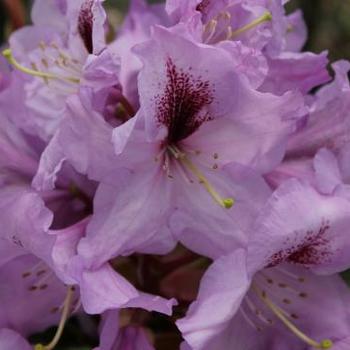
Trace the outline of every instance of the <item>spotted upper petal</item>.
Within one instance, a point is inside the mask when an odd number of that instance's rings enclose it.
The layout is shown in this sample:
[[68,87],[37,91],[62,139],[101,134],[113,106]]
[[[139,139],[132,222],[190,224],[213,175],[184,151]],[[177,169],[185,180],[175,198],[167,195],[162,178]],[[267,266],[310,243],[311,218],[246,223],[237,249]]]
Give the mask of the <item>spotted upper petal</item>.
[[254,233],[251,241],[248,250],[255,253],[251,255],[249,262],[253,266],[274,266],[286,261],[295,264],[299,264],[309,268],[313,271],[324,274],[330,274],[347,269],[350,265],[348,250],[350,243],[347,232],[348,232],[350,206],[348,200],[338,197],[321,196],[312,186],[291,179],[279,187],[274,193],[261,212],[252,229]]
[[[145,116],[146,130],[149,138],[163,139],[170,144],[190,140],[194,142],[201,141],[201,146],[210,145],[214,142],[213,138],[218,138],[215,133],[201,134],[202,130],[216,128],[217,123],[225,129],[230,131],[237,142],[237,147],[231,147],[234,160],[245,163],[254,162],[258,168],[264,171],[280,160],[283,153],[286,136],[293,130],[295,121],[305,112],[301,97],[291,92],[280,97],[256,92],[245,82],[233,68],[231,56],[226,50],[205,45],[196,44],[164,28],[156,27],[151,41],[138,46],[137,51],[144,63],[139,79],[139,85],[141,108]],[[219,141],[229,140],[228,135],[224,135]],[[227,121],[219,123],[220,118]]]
[[103,6],[103,0],[79,0],[75,1],[67,1],[67,16],[70,23],[70,35],[73,36],[72,41],[80,44],[84,47],[87,53],[97,55],[106,47],[105,32],[105,25],[107,16]]
[[[181,135],[170,135],[175,138],[183,138],[195,131],[207,118],[220,118],[229,114],[233,105],[237,104],[242,89],[239,78],[232,69],[229,55],[223,50],[197,45],[179,36],[164,28],[156,27],[151,41],[138,46],[137,52],[144,63],[144,67],[140,74],[139,83],[140,99],[142,107],[146,116],[146,128],[151,138],[156,136],[160,126],[170,128],[170,122],[174,123],[173,128],[177,127],[176,121],[171,119],[181,118],[188,126],[187,130]],[[215,71],[211,68],[215,66]]]
[[[149,253],[163,253],[171,250],[175,243],[167,226],[168,215],[173,205],[171,201],[171,188],[167,179],[161,174],[162,170],[155,167],[134,174],[127,171],[120,171],[112,173],[110,178],[101,183],[97,191],[94,201],[95,213],[87,229],[87,236],[79,243],[79,253],[90,266],[97,267],[111,258],[123,254],[130,254],[135,251]],[[154,158],[149,161],[154,163]]]

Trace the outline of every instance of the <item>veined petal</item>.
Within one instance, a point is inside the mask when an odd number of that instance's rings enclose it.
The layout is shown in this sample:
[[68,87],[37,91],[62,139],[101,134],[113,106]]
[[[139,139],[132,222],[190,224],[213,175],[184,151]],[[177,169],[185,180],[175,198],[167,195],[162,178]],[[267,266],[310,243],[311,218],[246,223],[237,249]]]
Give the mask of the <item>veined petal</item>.
[[215,258],[228,253],[240,247],[245,247],[249,238],[248,229],[262,206],[271,193],[261,177],[249,169],[236,164],[231,164],[219,170],[201,168],[213,187],[222,196],[232,197],[234,201],[233,207],[229,209],[224,209],[217,204],[197,181],[190,183],[181,180],[180,175],[176,175],[176,192],[177,209],[171,217],[170,226],[173,233],[185,246],[202,255]]
[[167,300],[158,296],[148,294],[139,292],[125,278],[120,275],[108,264],[106,264],[95,270],[89,270],[83,269],[79,271],[79,266],[76,271],[76,275],[80,288],[82,303],[86,312],[93,314],[99,314],[111,309],[118,309],[126,307],[132,307],[143,308],[150,311],[156,311],[168,314],[172,314],[172,306],[176,304],[175,300]]
[[[102,115],[94,111],[92,105],[92,93],[90,89],[82,89],[80,96],[72,96],[69,100],[67,109],[59,131],[57,137],[58,149],[74,168],[79,172],[83,174],[87,174],[90,179],[99,180],[112,171],[115,167],[115,156],[111,140],[113,128],[104,120]],[[50,158],[54,158],[53,154]]]
[[[86,238],[82,239],[78,249],[80,255],[92,266],[97,267],[111,258],[121,254],[129,254],[135,251],[151,253],[163,253],[172,249],[174,242],[167,227],[167,221],[172,204],[171,197],[171,188],[165,177],[152,158],[150,167],[138,172],[121,171],[113,173],[110,179],[100,184],[94,200],[94,214],[88,227]],[[153,245],[148,245],[151,240]]]
[[177,321],[177,325],[181,331],[185,339],[192,349],[196,350],[207,349],[206,347],[212,338],[224,331],[239,308],[241,302],[250,285],[250,278],[246,269],[245,263],[244,250],[238,250],[237,252],[220,258],[214,262],[203,277],[198,297],[196,301],[191,305],[187,315],[184,319]]

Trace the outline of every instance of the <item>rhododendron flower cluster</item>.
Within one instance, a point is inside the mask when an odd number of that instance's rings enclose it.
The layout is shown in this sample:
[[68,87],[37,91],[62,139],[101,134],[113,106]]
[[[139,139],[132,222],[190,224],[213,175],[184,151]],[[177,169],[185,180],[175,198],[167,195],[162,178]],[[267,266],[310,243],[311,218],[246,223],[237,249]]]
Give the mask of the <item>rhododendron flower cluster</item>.
[[[35,0],[31,14],[32,24],[15,31],[3,51],[0,81],[0,350],[55,350],[70,318],[78,317],[99,322],[99,339],[96,350],[136,350],[169,349],[162,340],[169,338],[181,350],[287,350],[326,349],[345,350],[350,348],[350,290],[339,274],[350,268],[350,90],[348,75],[350,63],[344,60],[329,64],[326,51],[318,54],[302,51],[307,35],[301,12],[286,13],[283,0],[167,0],[165,4],[149,5],[143,0],[132,0],[123,24],[115,29],[110,23],[102,0]],[[54,326],[56,331],[51,342],[33,342],[31,336]]]

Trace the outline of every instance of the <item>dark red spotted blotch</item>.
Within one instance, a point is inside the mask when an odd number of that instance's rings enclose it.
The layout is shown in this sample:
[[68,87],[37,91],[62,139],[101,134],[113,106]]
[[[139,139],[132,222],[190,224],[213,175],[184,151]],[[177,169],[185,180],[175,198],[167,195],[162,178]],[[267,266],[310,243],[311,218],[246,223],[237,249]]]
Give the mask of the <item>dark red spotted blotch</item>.
[[93,0],[86,0],[82,5],[80,9],[78,20],[78,31],[81,37],[88,52],[91,54],[93,53],[93,14],[92,12]]
[[211,119],[207,108],[213,101],[213,88],[209,82],[199,77],[194,77],[190,70],[186,71],[177,67],[169,57],[166,62],[166,69],[167,81],[165,90],[163,94],[156,97],[157,119],[160,124],[165,125],[168,129],[168,135],[167,140],[168,144],[174,144],[186,138],[196,131],[202,124],[202,123]]

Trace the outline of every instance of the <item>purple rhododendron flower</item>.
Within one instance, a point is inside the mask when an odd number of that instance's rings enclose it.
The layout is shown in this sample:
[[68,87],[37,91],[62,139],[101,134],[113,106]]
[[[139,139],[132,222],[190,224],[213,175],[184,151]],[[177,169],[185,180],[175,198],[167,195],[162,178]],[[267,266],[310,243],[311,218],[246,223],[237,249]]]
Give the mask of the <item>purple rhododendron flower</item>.
[[[348,299],[347,288],[338,276],[318,277],[312,274],[307,270],[298,268],[292,265],[282,265],[278,267],[266,268],[254,275],[246,264],[243,251],[239,251],[234,254],[221,257],[212,266],[204,276],[197,301],[191,306],[187,317],[177,322],[191,348],[196,349],[227,348],[233,343],[245,349],[263,348],[280,349],[287,349],[291,346],[296,349],[315,348],[329,348],[332,342],[340,341],[347,337],[349,330],[347,320],[349,316],[347,307]],[[337,313],[337,318],[330,320],[328,316],[330,310]],[[333,341],[325,339],[329,336]]]
[[[13,34],[10,40],[11,51],[5,51],[14,65],[25,74],[29,73],[32,77],[28,80],[28,75],[14,79],[12,86],[5,95],[6,99],[17,99],[19,85],[23,89],[22,114],[17,116],[19,125],[29,133],[38,135],[45,140],[52,137],[60,123],[62,113],[65,108],[65,101],[68,96],[77,92],[80,85],[90,85],[93,80],[93,88],[98,91],[118,84],[119,59],[105,49],[103,25],[106,17],[100,1],[89,1],[69,2],[67,6],[67,14],[62,14],[54,3],[41,6],[42,1],[36,2],[32,13],[34,24]],[[47,17],[48,10],[52,15],[49,26],[43,18]],[[21,79],[18,83],[15,79]],[[9,111],[12,105],[8,105]],[[67,24],[62,28],[63,23]]]
[[[233,204],[236,190],[227,178],[223,167],[232,162],[250,165],[260,171],[269,168],[278,161],[283,153],[286,136],[291,133],[303,107],[299,95],[289,94],[279,97],[254,91],[232,70],[230,57],[224,50],[197,45],[163,28],[155,28],[153,40],[137,48],[139,54],[145,61],[145,65],[139,76],[139,86],[141,101],[141,109],[135,117],[113,131],[112,140],[116,154],[114,171],[109,172],[108,178],[102,180],[95,199],[95,213],[88,228],[86,238],[81,241],[79,252],[94,268],[110,257],[135,250],[147,252],[162,252],[172,249],[174,240],[166,224],[173,211],[186,209],[190,203],[195,207],[199,198],[212,208],[213,202],[218,216],[226,215],[225,211],[230,209]],[[230,97],[231,105],[224,104],[228,91],[234,92]],[[213,76],[209,69],[213,63],[218,67]],[[259,113],[251,107],[259,103],[261,107]],[[202,206],[198,205],[198,215],[203,215]],[[179,56],[179,52],[189,52],[188,56]],[[197,66],[193,58],[203,61]],[[135,216],[139,218],[131,224],[130,219]],[[233,141],[228,135],[238,135]],[[96,246],[96,239],[101,243]],[[225,79],[229,75],[233,79]]]
[[[267,346],[278,349],[291,343],[303,350],[305,343],[311,346],[323,348],[322,343],[326,347],[327,341],[319,343],[312,338],[321,339],[325,337],[327,331],[333,342],[347,336],[348,329],[344,321],[348,316],[346,305],[348,296],[346,287],[339,277],[315,277],[312,272],[330,274],[342,270],[349,265],[346,242],[346,228],[349,224],[349,205],[344,199],[321,197],[317,200],[313,196],[320,196],[310,187],[292,180],[282,185],[271,197],[252,226],[251,240],[248,244],[248,251],[246,262],[242,251],[218,259],[204,277],[198,299],[190,309],[188,317],[177,322],[188,343],[195,349],[225,348],[233,341],[247,349]],[[337,316],[338,324],[324,316],[318,315],[318,312],[327,314],[327,302],[336,303],[328,306],[332,310],[338,309]],[[295,336],[293,341],[289,335],[279,336],[280,331],[285,332],[286,325]],[[210,320],[202,317],[205,313],[211,314]],[[222,291],[218,294],[212,293],[215,289]],[[308,203],[313,203],[312,211]],[[303,334],[306,329],[309,335]],[[305,210],[305,204],[310,210]],[[318,307],[322,302],[322,308]]]
[[[328,54],[303,51],[308,35],[301,10],[290,13],[285,8],[287,0],[170,0],[157,4],[149,4],[144,0],[132,0],[124,19],[118,24],[103,0],[34,0],[31,12],[31,24],[12,33],[0,59],[0,300],[0,350],[55,350],[61,341],[62,349],[83,346],[99,350],[146,350],[161,349],[204,350],[275,350],[348,349],[350,336],[350,291],[341,274],[350,269],[350,211],[349,62],[344,59],[331,64],[334,75],[328,72]],[[66,328],[72,329],[77,339],[67,339],[63,335]]]

